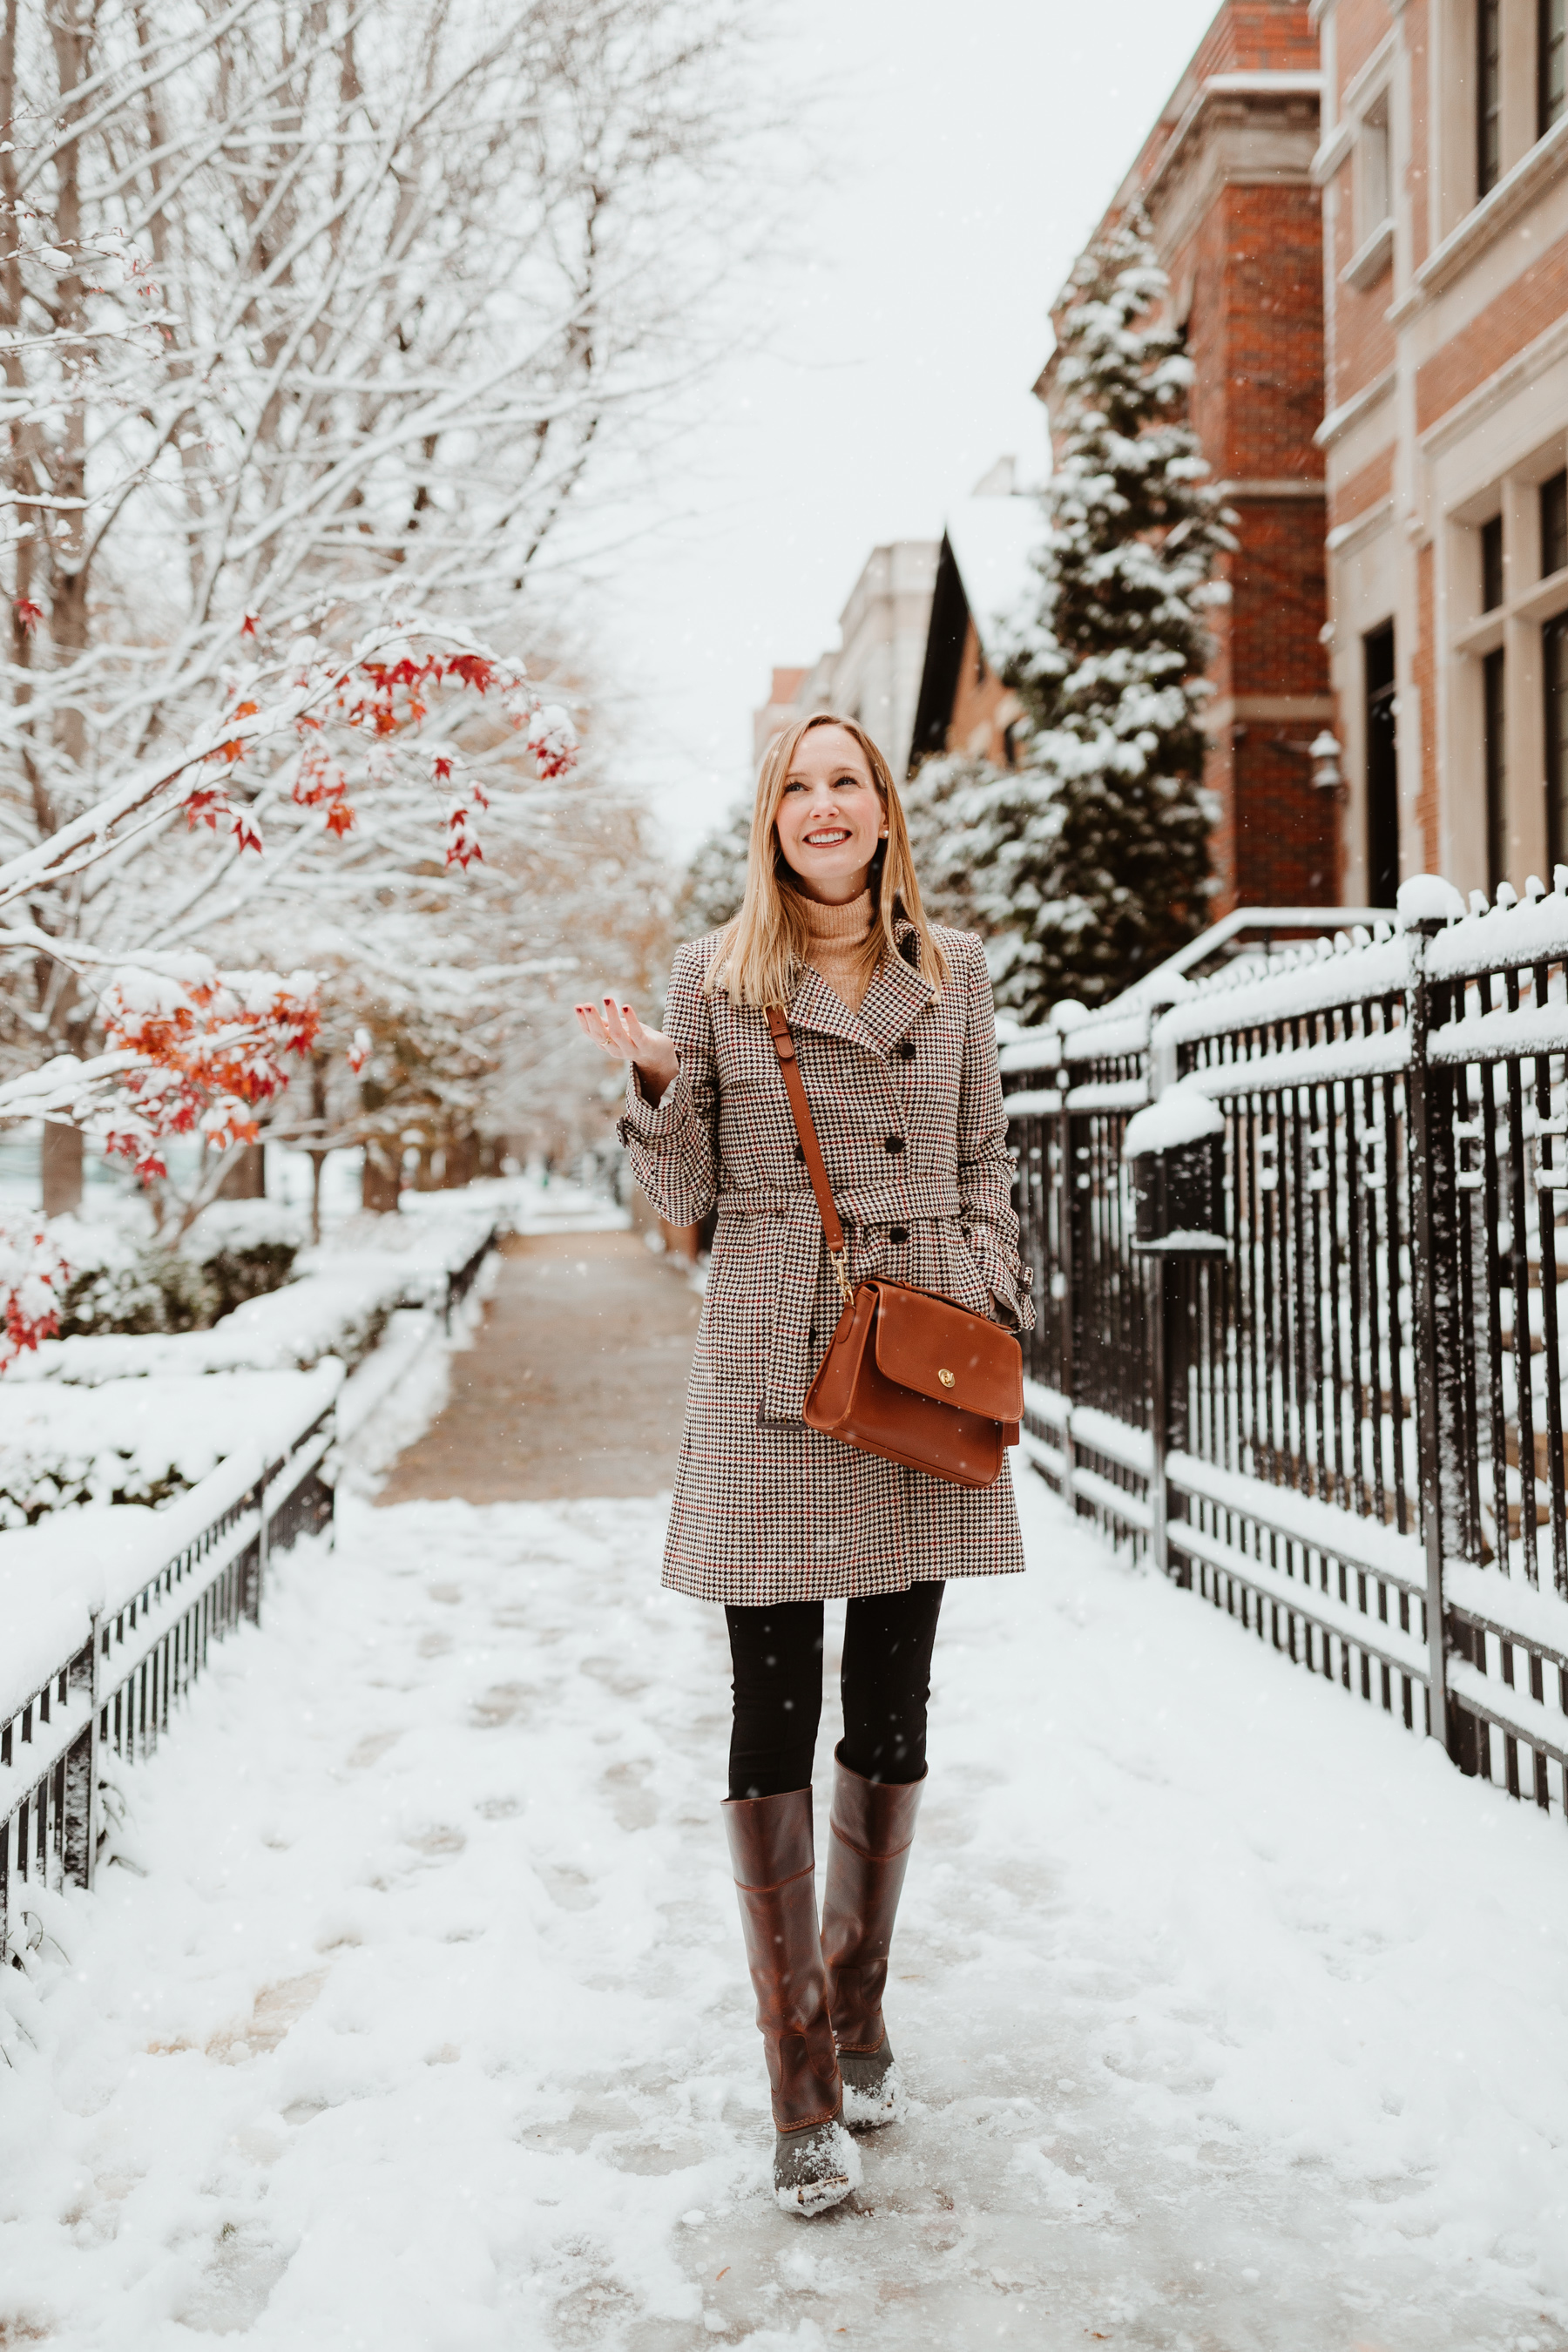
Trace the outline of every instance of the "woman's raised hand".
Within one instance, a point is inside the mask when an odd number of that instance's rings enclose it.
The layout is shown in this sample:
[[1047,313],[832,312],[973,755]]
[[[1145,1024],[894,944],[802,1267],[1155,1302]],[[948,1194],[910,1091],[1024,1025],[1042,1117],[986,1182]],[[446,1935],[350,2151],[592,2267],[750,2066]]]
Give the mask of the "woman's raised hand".
[[643,1094],[655,1106],[678,1074],[679,1063],[675,1048],[667,1034],[644,1026],[629,1004],[619,1003],[613,996],[605,995],[599,1009],[589,1003],[579,1003],[574,1009],[584,1034],[607,1055],[636,1066]]

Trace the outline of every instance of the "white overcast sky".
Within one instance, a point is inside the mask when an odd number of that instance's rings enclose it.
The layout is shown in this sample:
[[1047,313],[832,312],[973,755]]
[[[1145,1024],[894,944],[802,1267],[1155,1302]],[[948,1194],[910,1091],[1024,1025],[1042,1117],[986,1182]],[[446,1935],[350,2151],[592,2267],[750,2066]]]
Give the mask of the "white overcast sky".
[[737,331],[757,347],[725,364],[701,393],[700,426],[664,454],[658,476],[659,519],[617,562],[595,601],[595,667],[635,721],[621,733],[625,773],[647,787],[671,855],[682,857],[751,784],[751,719],[774,664],[808,663],[837,640],[837,618],[872,546],[890,539],[938,536],[945,512],[1002,453],[1014,453],[1036,480],[1045,467],[1044,413],[1028,390],[1047,351],[1047,306],[1214,13],[1215,0],[774,0],[769,16],[789,84],[801,90],[832,171],[805,178],[793,205],[793,250],[731,289]]

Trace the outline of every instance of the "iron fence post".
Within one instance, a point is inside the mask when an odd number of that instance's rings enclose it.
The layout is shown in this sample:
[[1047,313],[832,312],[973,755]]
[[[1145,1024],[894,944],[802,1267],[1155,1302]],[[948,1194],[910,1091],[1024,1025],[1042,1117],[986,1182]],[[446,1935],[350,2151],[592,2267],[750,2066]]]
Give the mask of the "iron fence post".
[[101,1613],[95,1610],[91,1615],[91,1661],[89,1689],[90,1704],[85,1874],[84,1885],[89,1890],[95,1885],[97,1863],[101,1829],[100,1755],[101,1681],[103,1645]]
[[1164,1576],[1170,1573],[1166,1475],[1169,1405],[1173,1384],[1171,1353],[1180,1306],[1172,1295],[1178,1271],[1170,1255],[1161,1255],[1156,1263],[1156,1274],[1152,1286],[1153,1325],[1151,1348],[1151,1433],[1152,1458],[1149,1488],[1151,1517],[1151,1549],[1156,1568]]
[[1065,1108],[1065,1085],[1062,1108],[1057,1115],[1059,1188],[1058,1269],[1063,1286],[1059,1306],[1058,1328],[1060,1336],[1058,1371],[1067,1415],[1063,1430],[1063,1499],[1069,1515],[1077,1516],[1074,1491],[1074,1447],[1071,1426],[1074,1361],[1074,1335],[1077,1307],[1075,1283],[1076,1253],[1073,1244],[1075,1183],[1072,1158],[1071,1117]]
[[1428,941],[1446,926],[1435,918],[1412,927],[1410,982],[1405,1001],[1410,1036],[1408,1078],[1411,1278],[1415,1366],[1421,1528],[1425,1558],[1430,1735],[1453,1755],[1455,1743],[1447,1688],[1444,1558],[1449,1530],[1443,1464],[1447,1451],[1463,1443],[1462,1412],[1455,1411],[1463,1368],[1458,1360],[1458,1229],[1454,1170],[1451,1076],[1428,1063],[1432,1004],[1426,961]]
[[257,1555],[253,1591],[242,1596],[242,1607],[251,1622],[260,1626],[262,1597],[268,1571],[269,1549],[269,1517],[268,1494],[269,1477],[275,1470],[280,1470],[282,1463],[270,1463],[264,1454],[257,1488],[258,1510]]

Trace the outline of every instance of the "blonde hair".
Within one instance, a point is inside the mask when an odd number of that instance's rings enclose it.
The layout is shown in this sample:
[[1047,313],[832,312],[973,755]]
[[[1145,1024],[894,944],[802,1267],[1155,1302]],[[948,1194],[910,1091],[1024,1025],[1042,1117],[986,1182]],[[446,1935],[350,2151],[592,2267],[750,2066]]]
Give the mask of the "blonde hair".
[[869,869],[875,917],[865,953],[868,978],[886,955],[900,952],[895,926],[901,917],[913,926],[919,943],[919,970],[939,992],[952,974],[922,907],[906,821],[891,772],[879,747],[857,721],[820,711],[784,730],[770,745],[760,765],[751,827],[745,889],[741,910],[722,930],[704,983],[709,995],[721,986],[734,1002],[761,1009],[787,1006],[811,939],[800,896],[786,881],[790,870],[775,834],[776,816],[798,748],[812,729],[838,727],[854,738],[866,758],[889,829]]

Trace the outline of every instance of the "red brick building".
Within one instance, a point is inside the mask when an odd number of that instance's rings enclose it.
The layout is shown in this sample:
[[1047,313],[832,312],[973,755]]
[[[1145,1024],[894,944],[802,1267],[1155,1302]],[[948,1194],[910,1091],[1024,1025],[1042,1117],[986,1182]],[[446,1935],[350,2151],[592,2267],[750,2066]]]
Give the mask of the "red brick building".
[[[1321,200],[1311,174],[1319,137],[1320,64],[1317,30],[1306,0],[1226,0],[1106,212],[1110,221],[1141,199],[1148,214],[1196,374],[1190,414],[1213,474],[1237,518],[1238,551],[1226,563],[1232,601],[1215,612],[1205,780],[1220,804],[1212,854],[1219,887],[1215,914],[1240,904],[1332,905],[1340,892],[1334,799],[1314,786],[1308,746],[1334,719],[1325,645],[1325,463],[1315,436],[1323,415],[1323,278]],[[1048,362],[1035,389],[1050,405],[1054,363]]]
[[1332,657],[1350,787],[1342,814],[1342,887],[1352,894],[1426,869],[1487,891],[1568,862],[1568,6],[1563,0],[1316,0],[1324,69],[1322,139],[1315,171],[1323,194],[1328,328],[1326,415],[1319,434],[1327,457]]

